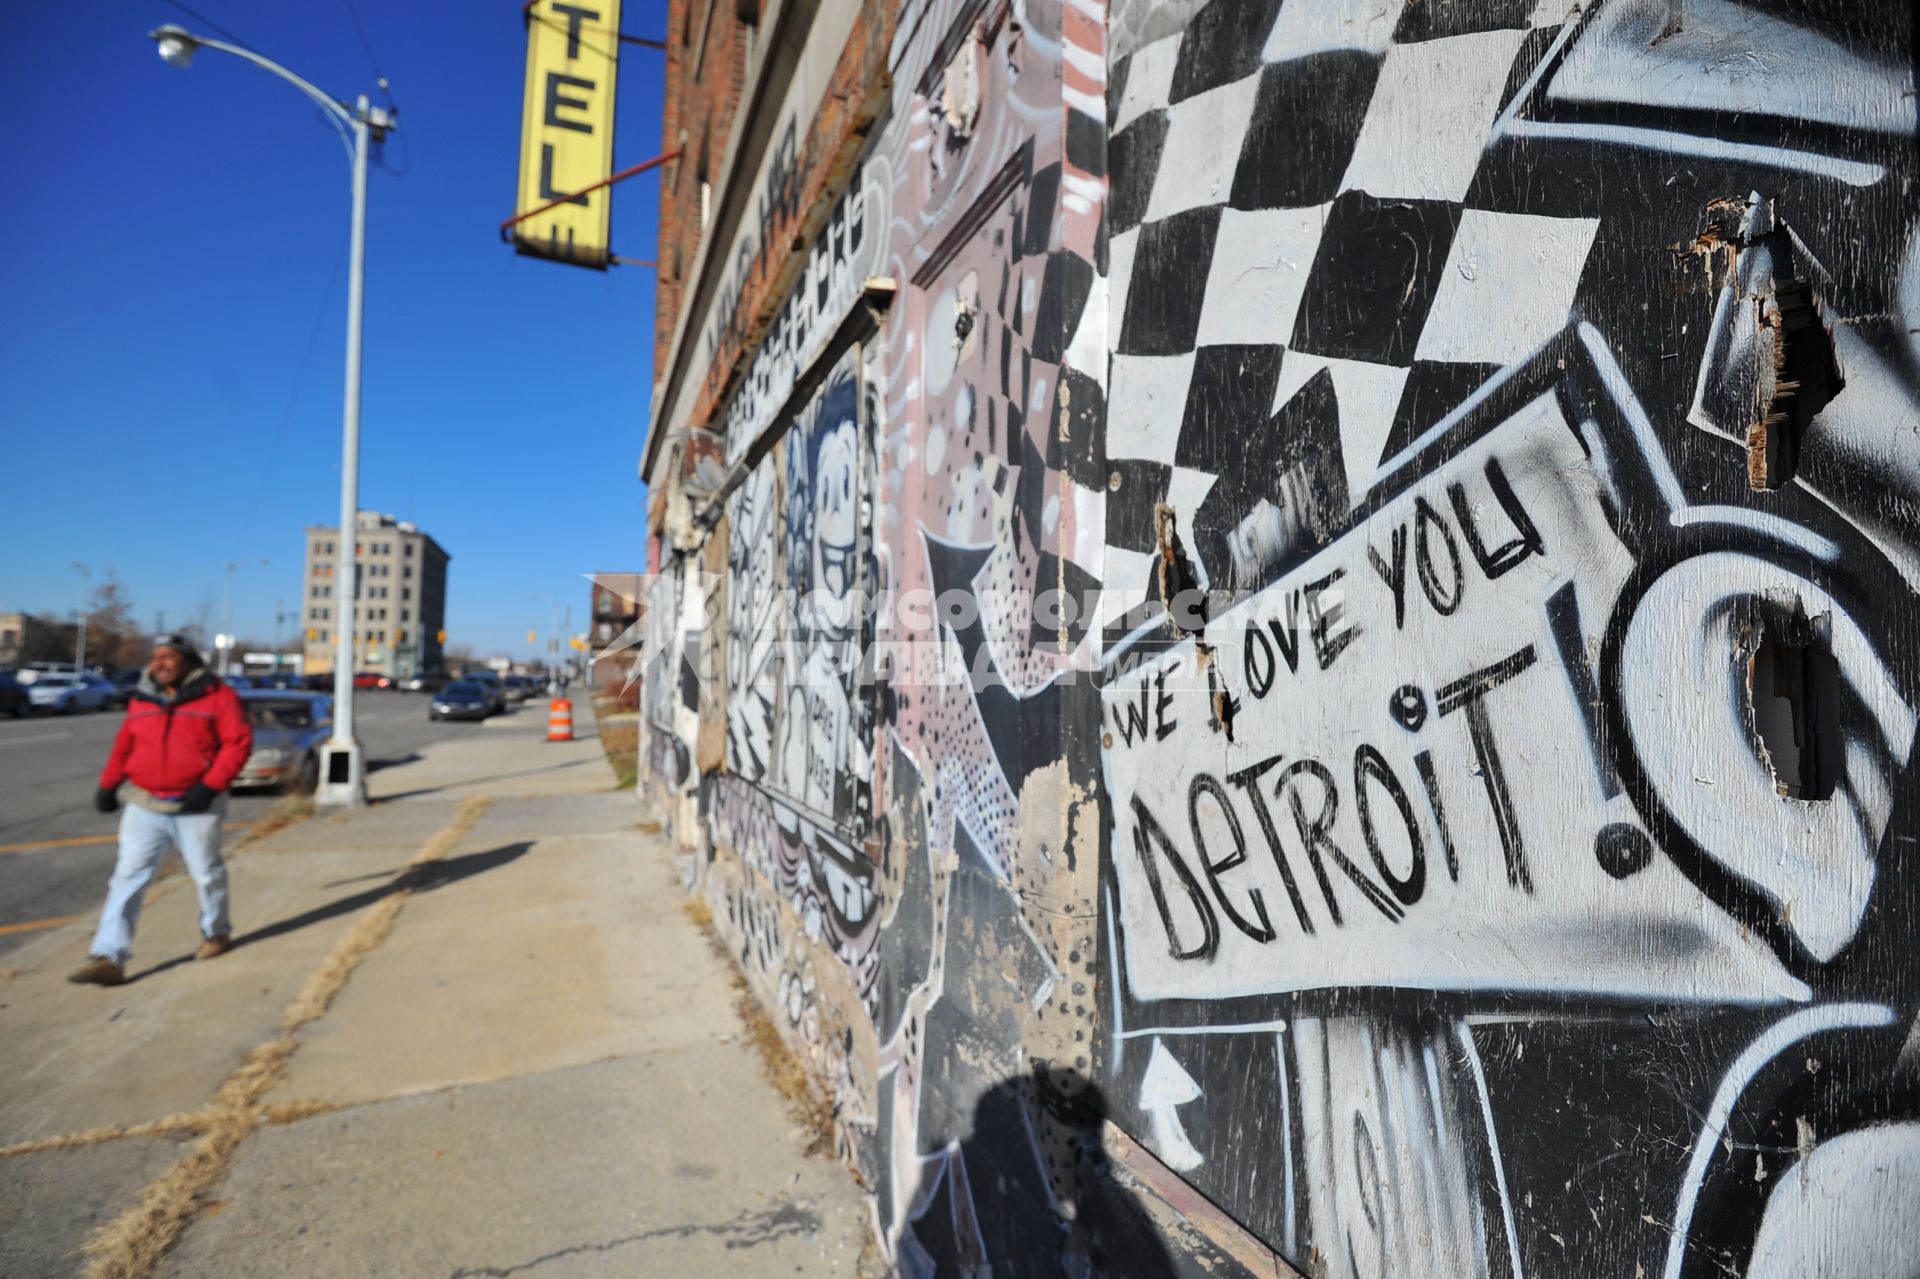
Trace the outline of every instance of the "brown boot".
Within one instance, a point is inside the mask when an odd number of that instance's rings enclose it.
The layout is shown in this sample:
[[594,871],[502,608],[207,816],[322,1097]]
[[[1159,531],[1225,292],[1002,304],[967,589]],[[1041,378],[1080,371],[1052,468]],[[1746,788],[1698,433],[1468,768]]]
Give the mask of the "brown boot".
[[125,975],[121,965],[111,959],[93,955],[85,964],[70,974],[67,980],[77,984],[94,984],[102,986],[116,986],[125,982]]
[[207,960],[220,956],[232,948],[232,942],[227,934],[205,938],[193,957],[197,960]]

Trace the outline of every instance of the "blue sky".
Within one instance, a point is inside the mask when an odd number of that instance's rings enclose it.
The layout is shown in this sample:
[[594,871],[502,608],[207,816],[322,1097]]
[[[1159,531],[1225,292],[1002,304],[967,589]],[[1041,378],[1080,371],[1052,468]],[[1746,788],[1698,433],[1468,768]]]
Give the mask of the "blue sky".
[[[159,24],[204,25],[163,0],[96,3],[11,6],[0,61],[8,196],[0,207],[0,610],[67,611],[88,592],[75,561],[124,581],[143,625],[220,619],[224,560],[252,561],[235,574],[235,630],[270,640],[277,599],[298,609],[303,527],[337,521],[349,167],[335,134],[293,88],[234,57],[204,51],[185,72],[162,63],[146,33]],[[512,208],[526,42],[517,0],[357,0],[362,23],[400,111],[401,133],[370,177],[361,506],[413,519],[450,550],[448,641],[492,653],[527,653],[526,628],[537,623],[543,649],[552,599],[573,605],[575,629],[585,630],[586,571],[644,568],[645,491],[636,478],[652,375],[653,272],[632,266],[600,273],[517,257],[496,232]],[[344,0],[265,5],[196,0],[190,8],[341,99],[374,89],[375,74]],[[626,45],[615,139],[616,166],[634,164],[660,151],[661,54]],[[616,188],[613,246],[623,256],[655,257],[658,185],[650,173]],[[623,30],[658,37],[666,20],[663,0],[628,0]]]

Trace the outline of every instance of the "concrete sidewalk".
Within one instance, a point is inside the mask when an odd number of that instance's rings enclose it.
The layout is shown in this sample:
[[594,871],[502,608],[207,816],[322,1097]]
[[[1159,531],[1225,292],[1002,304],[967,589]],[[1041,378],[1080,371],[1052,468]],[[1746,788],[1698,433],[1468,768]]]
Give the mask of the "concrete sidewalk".
[[81,1248],[95,1228],[114,1222],[113,1273],[192,1276],[505,1275],[855,1274],[867,1235],[867,1203],[838,1164],[802,1155],[805,1142],[745,1041],[730,969],[682,913],[666,847],[638,827],[634,798],[615,790],[584,703],[576,704],[576,743],[546,744],[544,703],[527,712],[373,775],[374,807],[348,815],[317,817],[243,848],[231,861],[238,948],[213,963],[186,962],[196,939],[192,887],[175,878],[150,897],[128,986],[107,990],[68,986],[63,974],[83,958],[92,922],[62,928],[9,955],[0,1001],[0,1270],[12,1278],[87,1273]]

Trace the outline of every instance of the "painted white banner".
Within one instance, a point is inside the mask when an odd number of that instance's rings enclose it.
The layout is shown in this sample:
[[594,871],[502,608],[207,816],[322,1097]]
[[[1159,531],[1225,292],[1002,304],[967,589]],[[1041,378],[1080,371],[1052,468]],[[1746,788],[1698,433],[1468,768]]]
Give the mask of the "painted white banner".
[[[1215,998],[1337,987],[1544,991],[1691,1001],[1804,1000],[1808,990],[1653,845],[1599,749],[1597,672],[1602,636],[1635,561],[1601,508],[1602,476],[1549,393],[1480,437],[1283,579],[1206,624],[1210,659],[1189,638],[1110,682],[1102,693],[1123,951],[1131,990],[1138,998]],[[1677,701],[1673,721],[1655,725],[1678,759],[1691,736],[1727,733],[1717,721],[1685,719]],[[1734,779],[1701,774],[1687,785],[1700,791]],[[1659,687],[1660,671],[1637,672],[1634,686]],[[1230,734],[1214,716],[1228,697]],[[1720,695],[1734,690],[1732,654]]]

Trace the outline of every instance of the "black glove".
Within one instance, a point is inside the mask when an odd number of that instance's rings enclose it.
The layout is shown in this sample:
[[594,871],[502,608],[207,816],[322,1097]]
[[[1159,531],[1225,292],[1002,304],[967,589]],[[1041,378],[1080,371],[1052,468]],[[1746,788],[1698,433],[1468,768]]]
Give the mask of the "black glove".
[[94,806],[99,813],[112,813],[118,810],[117,788],[111,787],[101,787],[96,790],[94,801]]
[[180,812],[184,814],[202,814],[208,811],[219,793],[201,783],[197,783],[185,793],[180,802]]

